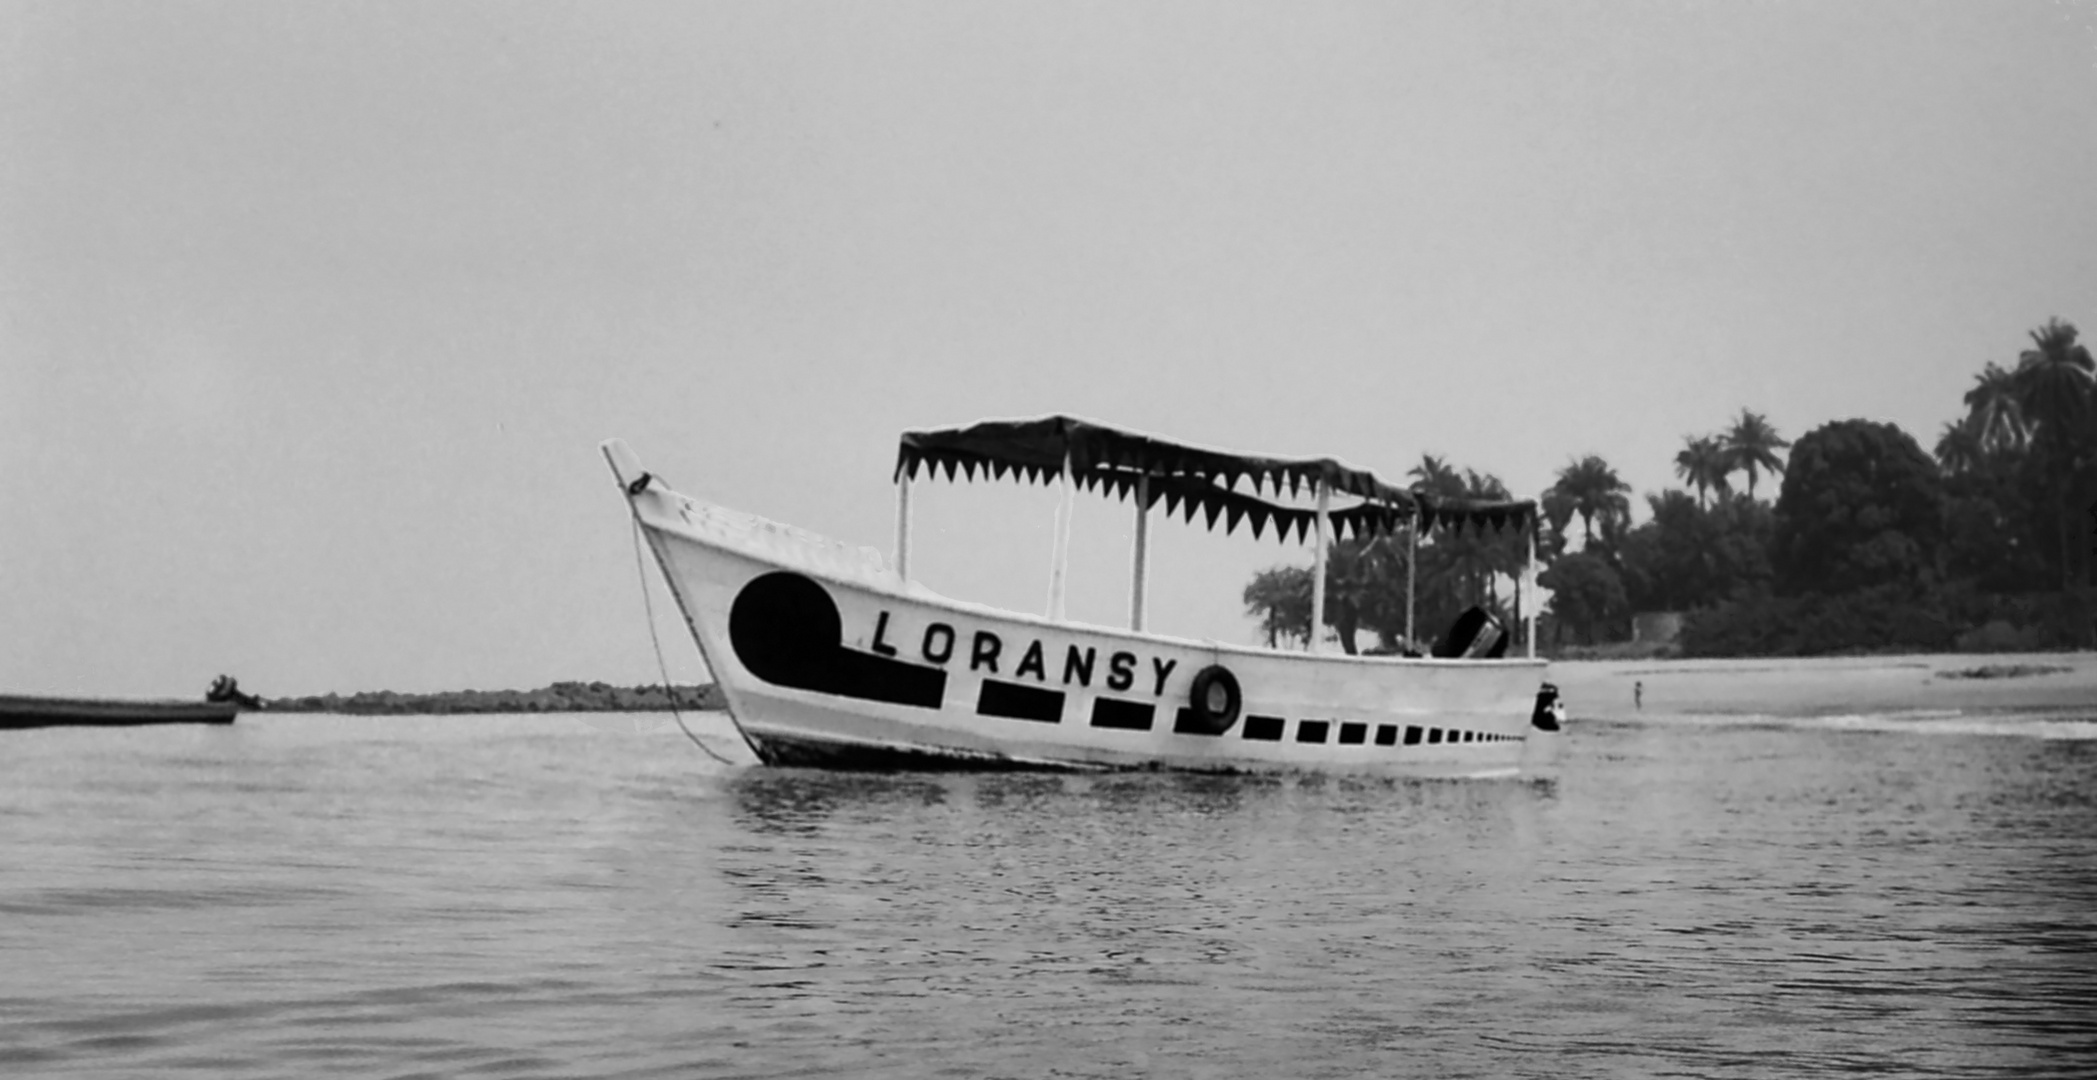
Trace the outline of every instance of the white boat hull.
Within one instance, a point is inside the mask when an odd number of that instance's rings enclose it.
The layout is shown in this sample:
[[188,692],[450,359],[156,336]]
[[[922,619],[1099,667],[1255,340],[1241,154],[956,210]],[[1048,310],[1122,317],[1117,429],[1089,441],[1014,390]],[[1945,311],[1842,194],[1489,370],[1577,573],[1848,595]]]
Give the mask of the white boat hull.
[[[1410,775],[1491,775],[1533,770],[1552,758],[1558,737],[1535,722],[1544,662],[1329,656],[1243,647],[1047,620],[949,600],[897,579],[872,549],[855,549],[776,523],[677,495],[653,484],[631,496],[634,513],[741,732],[766,764],[846,768],[1162,768],[1207,771],[1310,771]],[[1189,698],[1198,673],[1219,666],[1234,677],[1242,701],[1222,731]],[[616,443],[607,452],[624,486],[647,478]]]

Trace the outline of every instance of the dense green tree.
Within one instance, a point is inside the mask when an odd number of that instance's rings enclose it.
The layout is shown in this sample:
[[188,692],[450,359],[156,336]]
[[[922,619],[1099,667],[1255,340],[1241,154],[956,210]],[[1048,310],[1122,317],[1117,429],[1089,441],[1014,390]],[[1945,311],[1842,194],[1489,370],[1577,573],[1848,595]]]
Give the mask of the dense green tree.
[[[2044,588],[2048,579],[2065,589],[2074,587],[2076,564],[2086,556],[2076,539],[2078,508],[2097,498],[2097,408],[2093,408],[2092,362],[2073,325],[2056,319],[2029,333],[2033,347],[2022,352],[2013,370],[1990,361],[1964,395],[1965,417],[1945,427],[1935,452],[1947,475],[1946,547],[1941,561],[1947,576],[1996,593]],[[2045,567],[2045,573],[2034,577],[2034,567]]]
[[1712,507],[1709,512],[1716,567],[1713,593],[1706,602],[1767,592],[1774,578],[1771,557],[1777,522],[1776,510],[1768,504],[1748,499],[1732,499]]
[[1945,577],[1990,593],[2016,593],[2045,587],[2050,570],[2042,548],[2033,538],[2053,529],[2047,510],[2050,493],[2031,450],[2032,427],[2026,420],[2015,373],[1990,361],[1962,398],[1968,412],[1959,420],[1945,425],[1934,452],[1945,474],[1945,544],[1939,563]]
[[1684,656],[1813,655],[1862,649],[1876,650],[1940,651],[1954,647],[1956,630],[1935,596],[1896,585],[1886,585],[1833,595],[1810,594],[1794,597],[1755,596],[1689,615],[1680,642]]
[[1788,595],[1807,593],[1834,594],[1881,585],[1920,586],[1934,580],[1942,535],[1943,485],[1935,465],[1910,436],[1892,424],[1847,419],[1825,425],[1803,436],[1794,448],[1778,502],[1772,559],[1778,590]]
[[2033,541],[2035,528],[2041,536],[2052,527],[2046,509],[2049,493],[2020,457],[1984,455],[1976,465],[1945,477],[1944,546],[1940,563],[1945,577],[1989,593],[2022,593],[2045,589],[2054,577],[2043,545]]
[[1708,508],[1700,507],[1686,492],[1671,490],[1647,498],[1653,516],[1626,535],[1620,549],[1620,562],[1627,595],[1633,610],[1689,611],[1767,588],[1770,576],[1767,548],[1774,529],[1774,514],[1766,504],[1746,499],[1723,500]]
[[1539,584],[1551,590],[1551,610],[1559,624],[1569,630],[1583,643],[1592,644],[1618,636],[1620,626],[1627,623],[1630,609],[1623,582],[1609,560],[1599,553],[1584,551],[1563,556],[1539,576]]
[[1692,496],[1676,488],[1646,497],[1651,517],[1628,533],[1616,552],[1628,602],[1633,611],[1686,610],[1710,590],[1704,580],[1710,575],[1702,542],[1706,535],[1704,510]]
[[1763,471],[1780,474],[1785,471],[1785,465],[1775,452],[1791,445],[1788,441],[1781,438],[1763,415],[1744,408],[1740,415],[1721,437],[1728,471],[1746,471],[1748,479],[1748,498],[1753,499],[1758,472]]
[[[1933,458],[1893,425],[1856,420],[1825,424],[1790,446],[1760,413],[1744,408],[1724,432],[1685,438],[1672,463],[1687,488],[1647,496],[1650,518],[1633,527],[1626,483],[1597,455],[1572,459],[1539,500],[1535,540],[1559,633],[1592,643],[1619,637],[1632,610],[1688,612],[1681,648],[1688,654],[1800,654],[1862,648],[2040,648],[2091,643],[2091,560],[2080,523],[2086,506],[2097,506],[2097,365],[2072,324],[2054,318],[2034,331],[2013,368],[1989,362],[1963,393],[1963,413],[1939,431]],[[1418,637],[1429,640],[1470,604],[1502,611],[1503,582],[1519,578],[1527,554],[1524,530],[1451,529],[1446,523],[1420,534],[1416,548],[1398,536],[1334,543],[1328,551],[1326,622],[1351,653],[1367,629],[1388,649],[1406,637],[1406,609],[1418,610]],[[1272,643],[1309,636],[1309,574],[1277,567],[1255,578],[1244,599]],[[1414,490],[1435,500],[1505,499],[1498,480],[1425,454],[1410,471]],[[1773,505],[1755,497],[1765,473],[1783,480]],[[1727,480],[1735,469],[1747,473],[1746,497],[1735,497]],[[1573,519],[1582,526],[1582,549],[1568,551]]]

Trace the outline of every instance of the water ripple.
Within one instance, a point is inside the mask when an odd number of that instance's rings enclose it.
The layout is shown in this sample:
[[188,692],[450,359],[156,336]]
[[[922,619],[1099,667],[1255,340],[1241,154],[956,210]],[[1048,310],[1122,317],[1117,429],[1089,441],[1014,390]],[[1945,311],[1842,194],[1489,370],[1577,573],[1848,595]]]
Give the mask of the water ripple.
[[807,1076],[2085,1076],[2097,1060],[2097,744],[2029,726],[2092,723],[2061,715],[1972,719],[1909,715],[1577,726],[1559,775],[1546,781],[1421,782],[1319,777],[850,775],[717,767],[667,731],[554,717],[384,721],[266,717],[226,738],[171,732],[24,741],[0,767],[11,858],[0,869],[6,964],[0,964],[0,1070],[40,1075]]

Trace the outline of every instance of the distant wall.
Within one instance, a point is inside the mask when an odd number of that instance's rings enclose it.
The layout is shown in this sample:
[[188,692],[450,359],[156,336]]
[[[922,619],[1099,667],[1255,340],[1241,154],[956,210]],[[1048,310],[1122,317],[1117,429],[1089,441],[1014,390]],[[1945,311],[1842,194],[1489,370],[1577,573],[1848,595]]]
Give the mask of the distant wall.
[[1683,619],[1683,612],[1647,612],[1634,614],[1632,628],[1632,641],[1653,644],[1673,644],[1680,635]]

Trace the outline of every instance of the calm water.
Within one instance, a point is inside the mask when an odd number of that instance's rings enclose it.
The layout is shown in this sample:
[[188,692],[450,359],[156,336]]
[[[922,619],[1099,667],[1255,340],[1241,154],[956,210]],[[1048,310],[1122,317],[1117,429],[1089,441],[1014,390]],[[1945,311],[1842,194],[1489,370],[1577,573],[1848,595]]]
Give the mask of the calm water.
[[[1579,723],[1551,781],[1388,782],[1171,776],[856,776],[719,767],[660,717],[247,718],[233,728],[0,733],[0,1073],[10,1076],[963,1077],[1744,1076],[2086,1076],[2097,1074],[2097,715],[1916,716]],[[718,718],[697,718],[702,736],[728,746]]]

